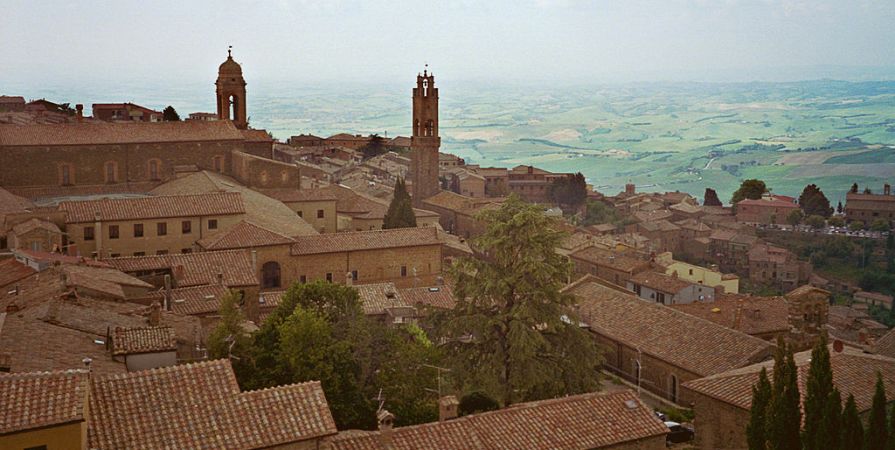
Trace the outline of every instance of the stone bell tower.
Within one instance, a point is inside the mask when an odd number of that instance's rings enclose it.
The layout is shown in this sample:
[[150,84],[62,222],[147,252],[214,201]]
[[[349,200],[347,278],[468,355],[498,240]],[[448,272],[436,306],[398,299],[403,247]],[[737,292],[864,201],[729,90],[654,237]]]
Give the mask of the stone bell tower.
[[242,74],[241,66],[232,59],[232,46],[228,50],[228,59],[219,66],[219,74],[216,82],[217,104],[217,114],[219,120],[232,120],[235,126],[240,129],[246,129],[248,125],[246,111],[246,83]]
[[413,114],[411,146],[411,164],[412,198],[414,206],[420,206],[422,200],[439,193],[439,168],[438,159],[440,143],[440,138],[438,132],[438,91],[434,83],[434,75],[430,74],[426,69],[422,74],[418,74],[416,86],[413,90]]

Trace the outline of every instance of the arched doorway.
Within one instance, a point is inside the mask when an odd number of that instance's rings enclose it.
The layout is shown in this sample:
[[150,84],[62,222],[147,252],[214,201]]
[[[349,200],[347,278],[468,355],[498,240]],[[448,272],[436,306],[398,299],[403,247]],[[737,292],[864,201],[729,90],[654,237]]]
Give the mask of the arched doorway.
[[277,262],[271,261],[262,265],[262,288],[266,289],[273,288],[277,288],[281,286],[280,266]]

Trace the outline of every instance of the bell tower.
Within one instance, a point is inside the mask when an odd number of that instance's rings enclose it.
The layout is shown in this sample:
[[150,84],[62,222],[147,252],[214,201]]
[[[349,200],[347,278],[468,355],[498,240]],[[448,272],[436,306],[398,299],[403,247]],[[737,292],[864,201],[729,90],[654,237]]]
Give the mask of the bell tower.
[[216,82],[217,104],[217,114],[219,120],[232,120],[235,126],[240,129],[247,129],[246,100],[246,83],[242,74],[241,66],[232,59],[232,46],[228,48],[228,55],[227,60],[220,65],[218,77]]
[[413,90],[413,109],[411,147],[411,164],[412,198],[414,206],[420,206],[422,200],[439,193],[439,171],[438,158],[440,143],[440,138],[438,132],[438,91],[434,83],[434,76],[426,69],[422,74],[418,74],[416,86]]

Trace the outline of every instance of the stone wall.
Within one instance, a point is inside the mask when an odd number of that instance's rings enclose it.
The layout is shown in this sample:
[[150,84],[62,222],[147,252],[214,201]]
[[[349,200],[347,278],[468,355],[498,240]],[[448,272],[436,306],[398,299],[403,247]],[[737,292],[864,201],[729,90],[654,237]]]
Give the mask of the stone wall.
[[301,188],[300,169],[295,165],[264,158],[239,151],[232,153],[232,163],[231,168],[232,176],[245,186],[256,188]]

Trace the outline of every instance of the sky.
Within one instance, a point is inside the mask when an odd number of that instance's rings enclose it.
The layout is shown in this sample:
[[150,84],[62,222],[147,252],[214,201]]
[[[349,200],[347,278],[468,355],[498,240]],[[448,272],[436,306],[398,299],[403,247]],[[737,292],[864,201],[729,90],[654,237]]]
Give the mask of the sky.
[[0,74],[0,93],[4,83],[80,83],[146,79],[212,83],[216,66],[225,58],[229,44],[249,80],[287,80],[299,82],[384,82],[409,79],[427,64],[437,75],[455,80],[555,83],[598,81],[773,81],[827,78],[850,79],[895,79],[895,1],[847,0],[629,0],[607,1],[551,0],[462,0],[368,1],[348,0],[88,1],[0,0],[0,54],[6,62]]

